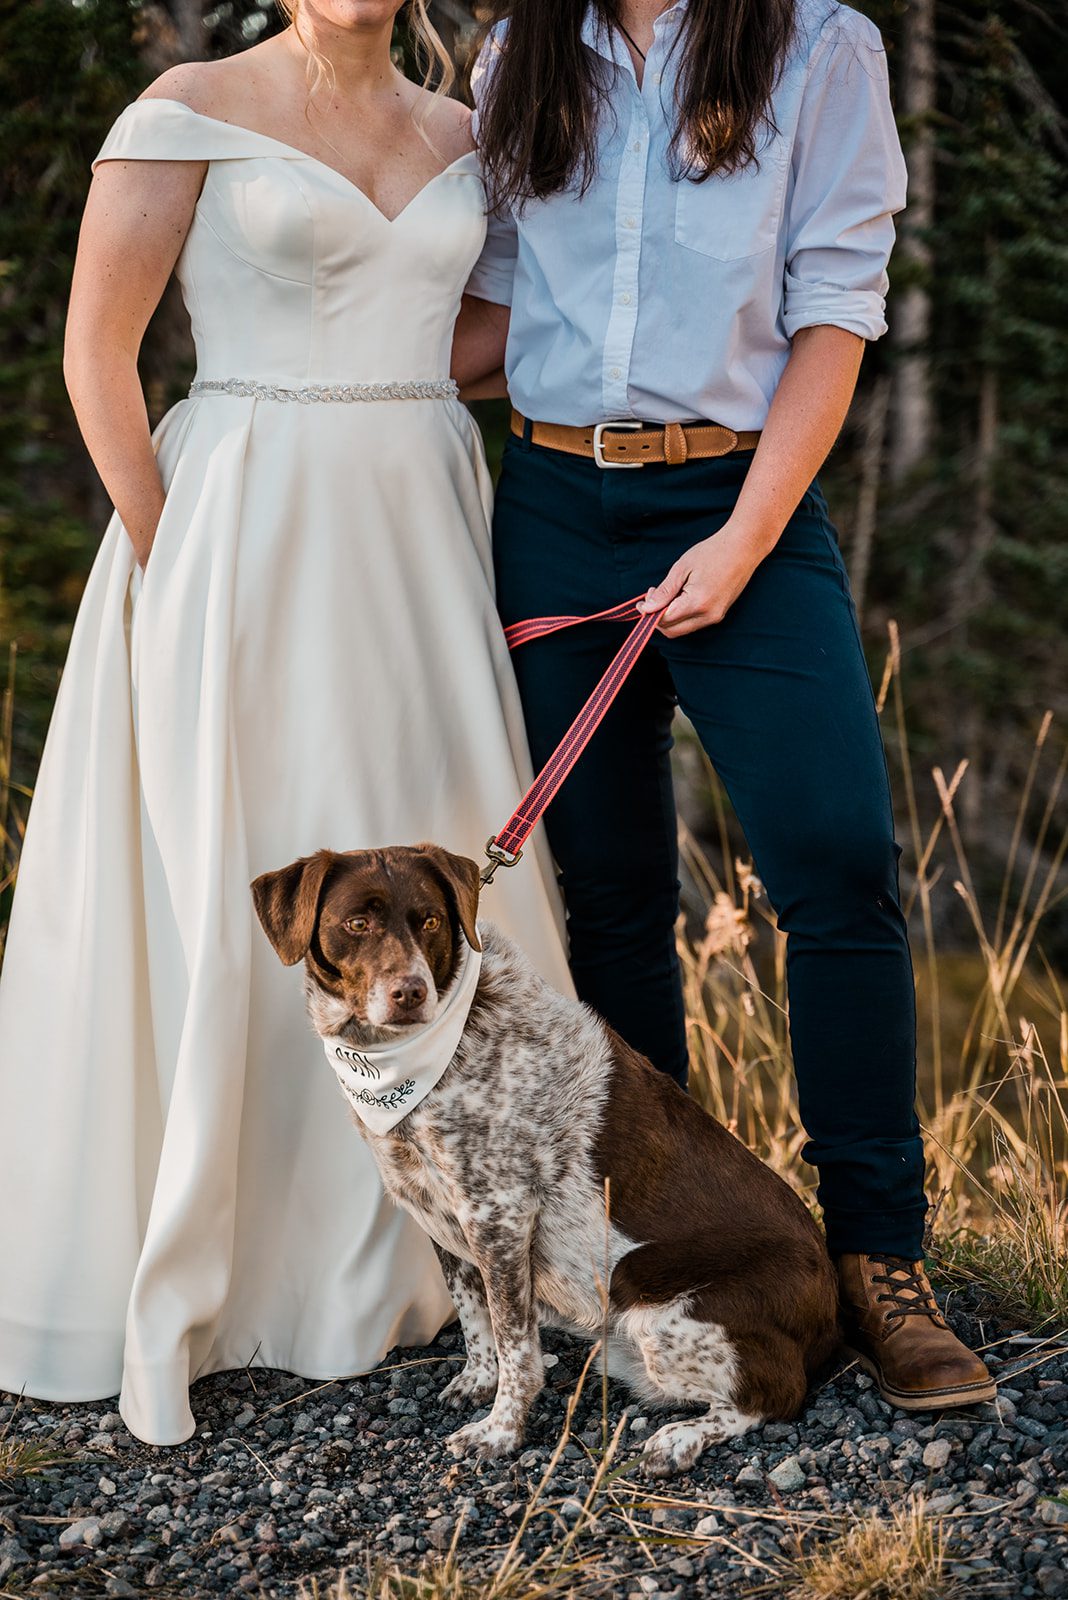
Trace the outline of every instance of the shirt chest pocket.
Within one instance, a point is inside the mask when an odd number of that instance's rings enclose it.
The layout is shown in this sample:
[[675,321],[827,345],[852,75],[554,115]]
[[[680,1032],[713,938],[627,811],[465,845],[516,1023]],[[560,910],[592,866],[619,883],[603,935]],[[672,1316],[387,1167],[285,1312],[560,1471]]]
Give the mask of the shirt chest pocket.
[[784,204],[790,151],[786,140],[776,135],[758,154],[758,162],[730,174],[714,173],[702,183],[679,180],[676,192],[675,242],[683,248],[723,261],[741,259],[765,252],[776,243]]

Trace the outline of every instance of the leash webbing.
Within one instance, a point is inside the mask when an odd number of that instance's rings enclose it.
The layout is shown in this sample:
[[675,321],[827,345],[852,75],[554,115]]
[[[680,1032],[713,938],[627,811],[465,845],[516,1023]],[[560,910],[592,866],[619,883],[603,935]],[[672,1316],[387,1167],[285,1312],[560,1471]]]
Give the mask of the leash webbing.
[[522,856],[523,846],[598,728],[657,626],[662,611],[639,613],[636,607],[642,596],[590,616],[553,616],[530,619],[505,628],[505,637],[511,651],[530,641],[584,623],[638,620],[544,767],[540,771],[504,827],[487,842],[488,863],[481,875],[483,885],[490,882],[498,866],[513,866]]

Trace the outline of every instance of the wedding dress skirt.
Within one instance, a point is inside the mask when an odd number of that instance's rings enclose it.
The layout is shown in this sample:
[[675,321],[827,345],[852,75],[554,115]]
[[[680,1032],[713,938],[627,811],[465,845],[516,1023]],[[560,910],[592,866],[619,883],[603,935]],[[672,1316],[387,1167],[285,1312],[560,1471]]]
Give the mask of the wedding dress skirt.
[[[391,222],[341,174],[287,145],[158,99],[125,111],[97,159],[208,161],[204,188],[177,270],[197,341],[198,382],[155,434],[167,499],[144,580],[117,518],[108,528],[81,605],[31,809],[0,992],[0,1387],[62,1402],[116,1394],[128,1428],[149,1443],[177,1443],[194,1431],[187,1386],[198,1375],[253,1363],[321,1379],[368,1369],[393,1345],[429,1340],[452,1312],[431,1247],[413,1221],[389,1203],[304,1013],[301,969],[284,970],[253,920],[249,880],[323,846],[344,849],[433,840],[475,858],[530,779],[521,714],[493,601],[489,536],[490,487],[477,429],[446,381],[454,314],[484,234],[484,198],[474,157],[456,161]],[[517,938],[549,981],[568,987],[559,899],[549,858],[541,844],[488,890],[485,911]]]

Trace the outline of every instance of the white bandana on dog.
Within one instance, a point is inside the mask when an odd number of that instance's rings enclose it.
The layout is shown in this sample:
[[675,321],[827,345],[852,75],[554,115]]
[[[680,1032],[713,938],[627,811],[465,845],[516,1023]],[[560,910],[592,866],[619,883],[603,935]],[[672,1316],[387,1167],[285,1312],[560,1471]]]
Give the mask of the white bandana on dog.
[[432,1022],[397,1042],[355,1048],[338,1035],[322,1037],[325,1053],[348,1100],[366,1126],[374,1133],[386,1133],[414,1108],[437,1084],[456,1052],[468,1018],[481,971],[482,955],[464,942],[461,968],[445,1003]]

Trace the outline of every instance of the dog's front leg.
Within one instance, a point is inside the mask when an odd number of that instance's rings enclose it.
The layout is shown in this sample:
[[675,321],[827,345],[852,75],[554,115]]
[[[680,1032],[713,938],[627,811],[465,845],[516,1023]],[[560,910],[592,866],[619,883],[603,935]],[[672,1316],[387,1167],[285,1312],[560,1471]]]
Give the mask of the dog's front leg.
[[460,1259],[434,1242],[434,1246],[451,1298],[459,1316],[466,1347],[466,1365],[442,1390],[440,1398],[449,1405],[459,1408],[468,1404],[476,1408],[490,1404],[496,1393],[498,1381],[498,1363],[493,1331],[481,1272],[475,1264]]
[[521,1445],[529,1410],[543,1383],[543,1364],[534,1301],[531,1262],[532,1217],[519,1223],[472,1226],[465,1230],[483,1279],[500,1372],[491,1414],[456,1431],[447,1441],[456,1455],[473,1452],[486,1459],[509,1454]]

